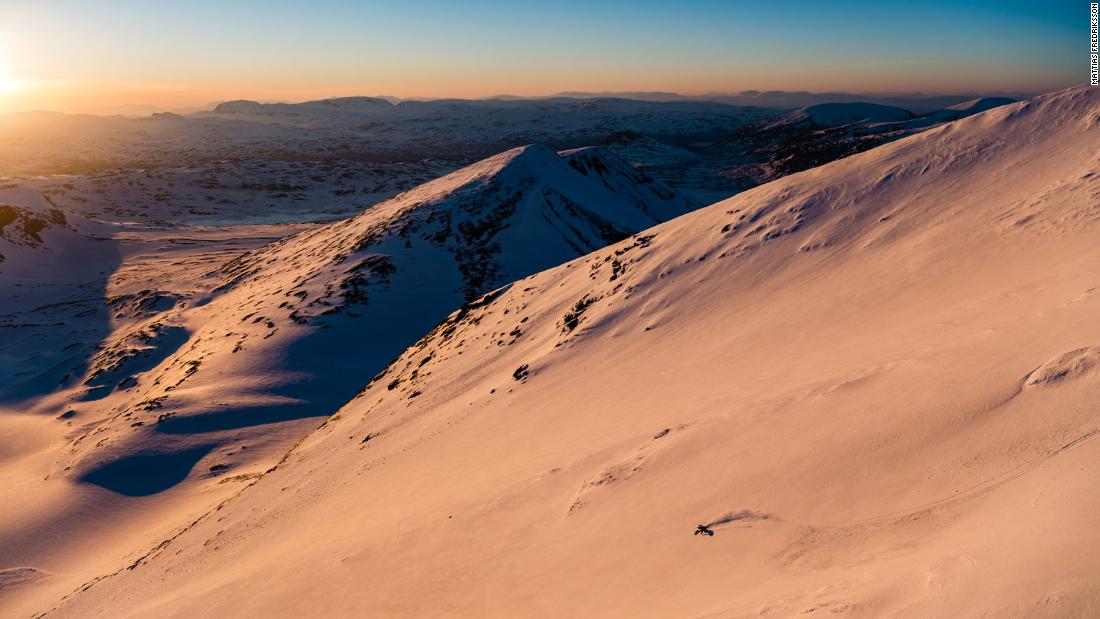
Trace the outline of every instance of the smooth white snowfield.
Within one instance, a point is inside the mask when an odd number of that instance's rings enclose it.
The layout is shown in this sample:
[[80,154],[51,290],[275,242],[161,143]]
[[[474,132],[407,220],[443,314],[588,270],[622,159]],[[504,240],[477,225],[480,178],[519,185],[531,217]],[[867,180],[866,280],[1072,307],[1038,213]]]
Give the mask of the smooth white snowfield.
[[[1100,528],[1096,527],[1100,413],[1100,91],[1081,87],[996,109],[760,187],[517,283],[452,316],[257,482],[152,548],[44,609],[48,616],[593,616],[668,617],[791,616],[812,612],[856,616],[1065,616],[1093,614],[1100,603]],[[714,537],[691,535],[699,523],[710,523]]]

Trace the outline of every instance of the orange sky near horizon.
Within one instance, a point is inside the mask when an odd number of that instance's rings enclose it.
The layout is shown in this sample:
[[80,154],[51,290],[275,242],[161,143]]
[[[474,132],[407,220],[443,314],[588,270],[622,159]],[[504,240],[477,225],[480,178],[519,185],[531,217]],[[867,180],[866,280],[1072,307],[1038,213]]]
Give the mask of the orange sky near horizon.
[[[567,91],[660,91],[691,95],[739,92],[743,90],[793,90],[786,81],[759,76],[754,80],[728,80],[726,88],[704,77],[694,81],[686,78],[656,82],[619,76],[616,80],[597,77],[551,81],[542,73],[537,78],[478,81],[425,76],[423,80],[381,78],[312,80],[305,77],[275,83],[258,80],[240,80],[233,83],[214,81],[191,83],[164,83],[99,79],[51,78],[28,78],[0,69],[0,113],[38,110],[101,114],[138,112],[146,114],[148,110],[189,111],[208,108],[218,102],[235,99],[250,99],[262,101],[301,101],[330,97],[363,95],[370,96],[481,98],[501,94],[524,96],[544,96]],[[941,82],[907,80],[887,88],[869,89],[867,84],[852,80],[824,80],[820,75],[797,90],[863,93],[880,92],[947,94],[980,92],[974,85],[963,81],[951,85]],[[993,92],[1042,92],[1059,88],[1061,84],[1037,83],[1023,85],[1008,80],[980,89],[982,94]]]
[[[688,2],[675,6],[653,2],[590,4],[568,0],[549,6],[523,6],[476,1],[461,7],[427,0],[417,4],[317,0],[311,5],[243,0],[230,6],[208,0],[183,3],[117,1],[100,3],[46,0],[0,6],[0,113],[30,110],[100,113],[146,113],[152,109],[192,110],[230,99],[295,101],[353,95],[478,98],[500,94],[543,96],[565,91],[665,91],[683,94],[735,93],[746,89],[947,94],[1045,92],[1085,81],[1084,72],[1067,60],[1077,45],[1066,36],[1073,26],[1058,12],[1043,20],[1025,4],[1011,2],[966,9],[951,3],[926,3],[901,10],[870,2],[855,12],[795,1],[780,8],[740,2]],[[921,16],[941,22],[893,28],[900,16]]]

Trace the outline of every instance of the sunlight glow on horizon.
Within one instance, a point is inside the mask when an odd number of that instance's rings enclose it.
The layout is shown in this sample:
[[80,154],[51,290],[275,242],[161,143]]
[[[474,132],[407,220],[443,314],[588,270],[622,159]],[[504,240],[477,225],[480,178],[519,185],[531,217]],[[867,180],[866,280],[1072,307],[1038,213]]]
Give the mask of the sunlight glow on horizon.
[[552,4],[474,0],[458,5],[440,0],[407,3],[390,0],[315,0],[308,4],[283,0],[216,1],[116,0],[95,3],[73,0],[9,4],[0,13],[0,113],[33,110],[110,113],[149,108],[178,111],[205,108],[224,100],[294,101],[356,95],[410,98],[481,98],[495,95],[546,96],[569,91],[659,91],[695,95],[760,90],[867,93],[981,94],[1043,92],[1085,81],[1077,56],[1078,15],[1064,5],[1038,7],[1024,0],[926,0],[897,6],[866,0],[851,0],[845,7],[800,0],[770,6],[747,0],[684,0],[675,4],[653,0],[559,0]]
[[18,83],[15,77],[10,71],[3,55],[4,54],[0,54],[0,96],[11,92],[17,89]]

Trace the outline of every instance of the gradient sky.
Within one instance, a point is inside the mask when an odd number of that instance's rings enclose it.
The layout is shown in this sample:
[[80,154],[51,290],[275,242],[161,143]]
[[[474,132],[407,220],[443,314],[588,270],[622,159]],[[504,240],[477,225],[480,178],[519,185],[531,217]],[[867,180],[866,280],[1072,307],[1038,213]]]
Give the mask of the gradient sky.
[[561,91],[663,90],[692,94],[760,89],[871,92],[935,92],[1047,91],[1083,82],[1087,74],[1088,2],[972,2],[683,1],[679,2],[572,0],[550,2],[311,0],[307,2],[231,0],[0,0],[0,68],[0,112],[30,109],[102,112],[123,110],[128,104],[180,109],[228,99],[293,100],[346,95],[390,95],[406,97],[478,97],[496,94],[543,95]]

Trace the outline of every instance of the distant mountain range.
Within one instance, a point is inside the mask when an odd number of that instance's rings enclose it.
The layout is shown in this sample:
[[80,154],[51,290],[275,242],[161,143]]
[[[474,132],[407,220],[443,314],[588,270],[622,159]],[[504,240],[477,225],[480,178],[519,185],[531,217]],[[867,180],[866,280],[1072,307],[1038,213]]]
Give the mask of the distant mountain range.
[[[695,101],[711,101],[740,106],[778,108],[800,108],[825,103],[868,102],[905,108],[917,114],[922,114],[975,99],[1000,97],[1016,100],[1034,97],[1037,93],[1024,91],[944,94],[908,93],[868,93],[789,91],[776,90],[770,91],[747,90],[736,93],[711,93],[691,95],[660,91],[565,91],[543,96],[495,95],[484,99],[515,101],[557,99],[621,99],[654,102]],[[380,98],[395,103],[403,101],[433,101],[441,98],[406,98],[385,96]]]
[[[869,102],[905,108],[917,114],[921,114],[979,98],[1002,97],[1018,100],[1032,97],[1039,93],[1023,91],[942,94],[912,93],[868,93],[789,91],[775,90],[768,91],[745,90],[736,93],[718,92],[690,95],[664,91],[564,91],[542,96],[501,94],[477,98],[422,97],[402,97],[387,95],[332,97],[302,102],[313,103],[328,101],[376,100],[397,104],[406,101],[428,102],[433,101],[542,101],[550,99],[620,99],[651,102],[709,101],[741,106],[786,109],[801,108],[823,103]],[[185,115],[214,110],[221,105],[236,102],[227,100],[178,108],[136,104],[99,108],[88,111],[93,114],[138,117],[167,112]],[[259,101],[260,104],[295,105],[294,101]]]

